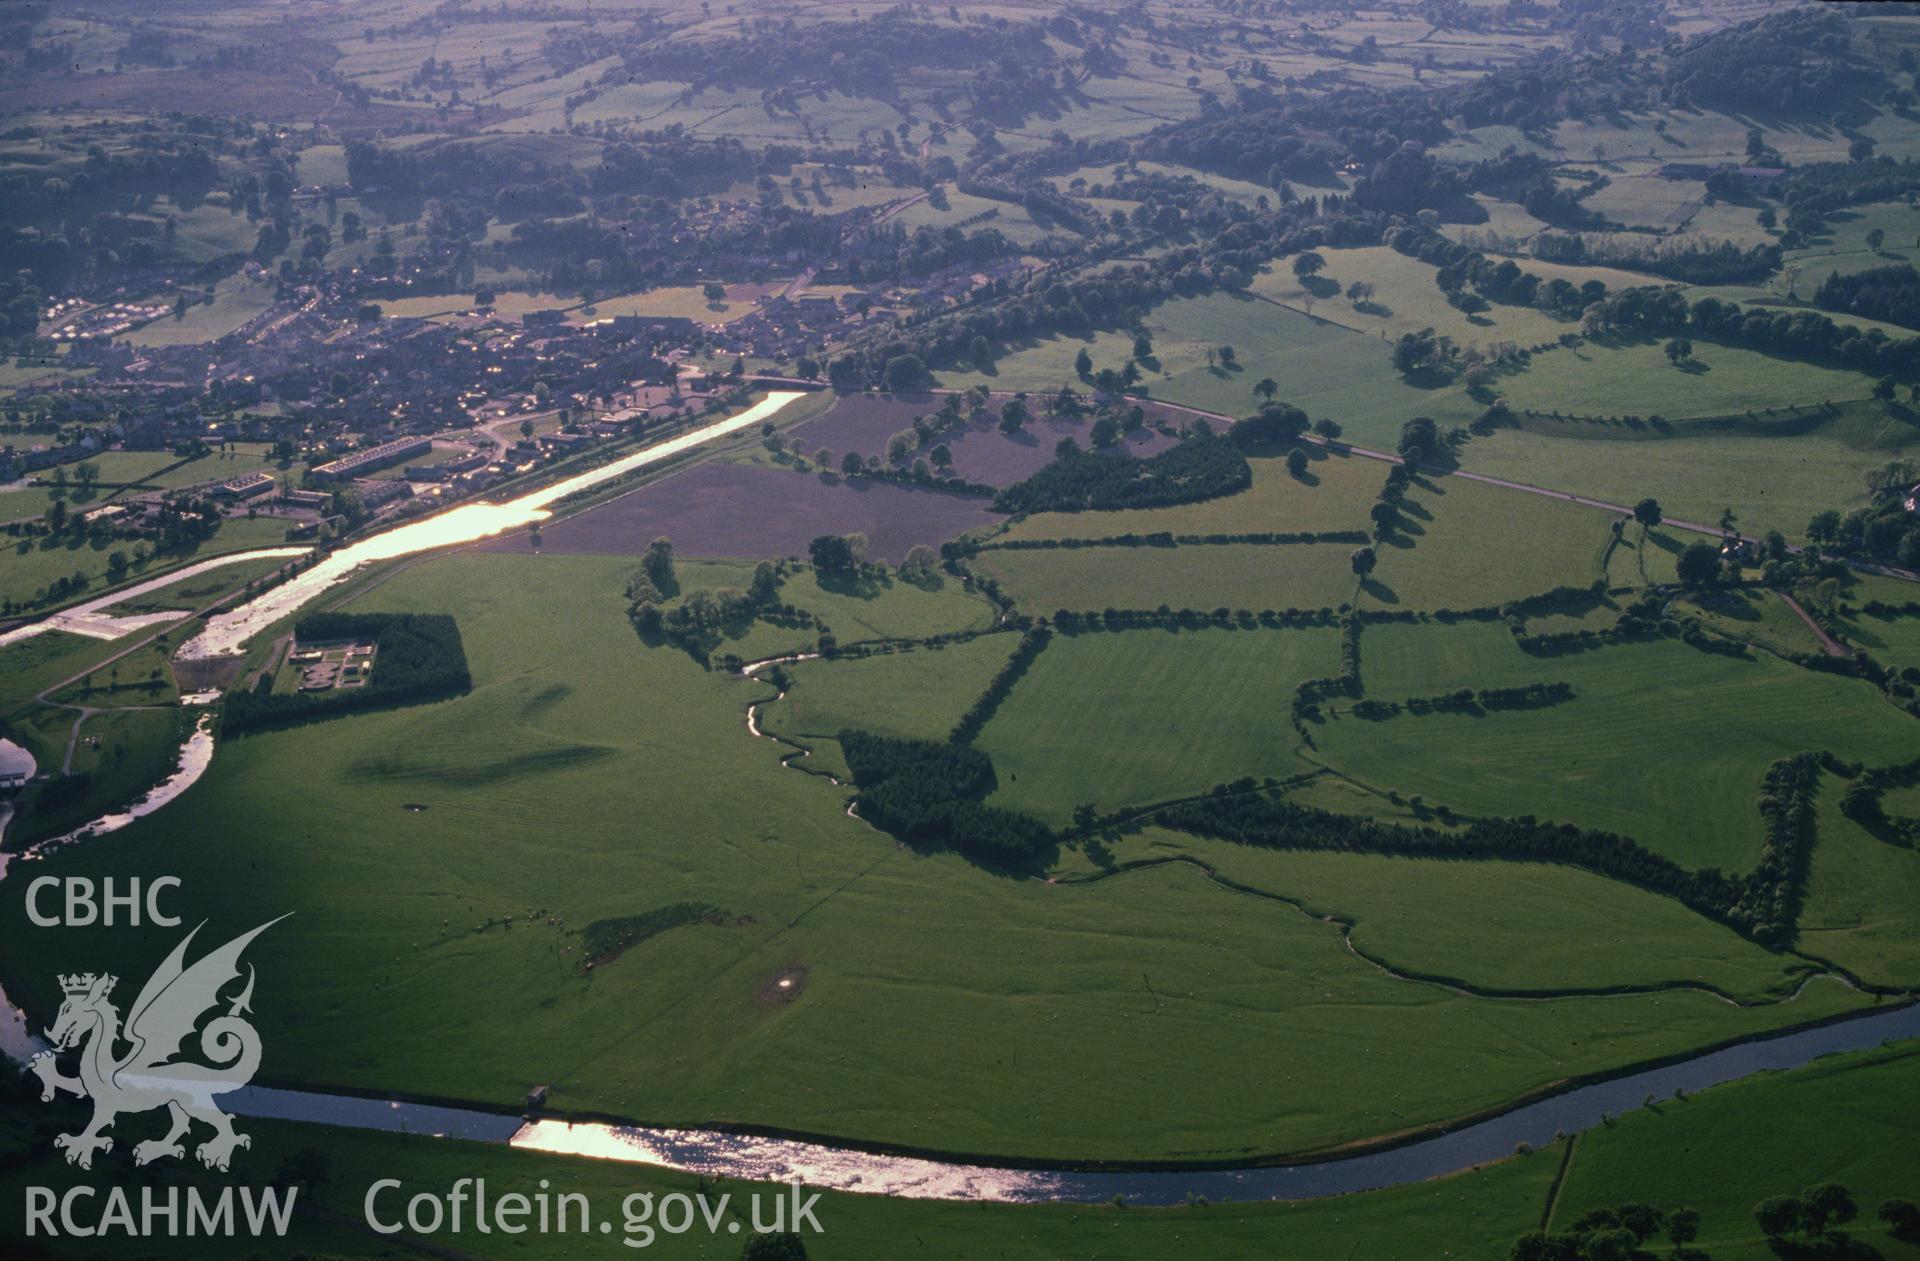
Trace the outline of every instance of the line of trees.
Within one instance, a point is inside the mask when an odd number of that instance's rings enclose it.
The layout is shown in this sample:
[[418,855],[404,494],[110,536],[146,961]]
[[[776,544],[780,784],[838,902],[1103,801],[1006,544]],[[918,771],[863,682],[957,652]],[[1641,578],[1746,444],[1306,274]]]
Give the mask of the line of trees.
[[1574,690],[1569,682],[1557,681],[1477,690],[1465,688],[1434,696],[1410,698],[1404,701],[1362,700],[1355,704],[1352,711],[1355,716],[1367,719],[1383,719],[1396,716],[1403,712],[1419,715],[1431,713],[1461,713],[1474,714],[1486,711],[1538,708],[1566,702],[1574,698]]
[[1131,533],[1094,538],[1038,539],[1015,539],[975,544],[966,555],[974,555],[984,551],[1033,550],[1073,550],[1093,548],[1172,548],[1184,546],[1259,545],[1364,544],[1371,538],[1365,531],[1326,531],[1183,534],[1162,531],[1145,534]]
[[1127,460],[1112,459],[1085,452],[1070,438],[1060,440],[1054,461],[1024,481],[1002,490],[992,503],[995,511],[1014,514],[1042,511],[1097,511],[1163,506],[1214,498],[1245,490],[1252,482],[1251,466],[1234,444],[1203,428],[1184,441],[1154,456]]
[[949,736],[950,742],[956,745],[968,745],[979,733],[1018,680],[1024,675],[1051,640],[1051,632],[1043,627],[1035,627],[1024,633],[1019,644],[982,693],[956,723]]

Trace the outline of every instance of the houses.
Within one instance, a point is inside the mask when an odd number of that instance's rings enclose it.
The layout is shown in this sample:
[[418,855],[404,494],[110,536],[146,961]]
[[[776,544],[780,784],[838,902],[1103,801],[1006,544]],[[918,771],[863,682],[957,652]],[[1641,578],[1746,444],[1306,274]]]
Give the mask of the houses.
[[271,492],[276,487],[276,480],[271,473],[258,471],[227,480],[214,486],[210,493],[216,498],[240,500],[248,499]]
[[313,477],[323,481],[342,481],[360,477],[430,450],[433,444],[428,436],[407,436],[394,439],[317,466],[312,471]]

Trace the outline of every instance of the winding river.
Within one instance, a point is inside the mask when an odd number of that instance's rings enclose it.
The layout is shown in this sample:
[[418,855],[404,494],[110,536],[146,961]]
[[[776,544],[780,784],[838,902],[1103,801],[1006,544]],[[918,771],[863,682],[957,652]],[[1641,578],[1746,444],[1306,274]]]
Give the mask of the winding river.
[[[507,1113],[255,1086],[222,1097],[235,1114],[383,1131],[434,1135],[758,1181],[799,1180],[813,1187],[910,1198],[1010,1202],[1107,1202],[1119,1195],[1136,1204],[1177,1204],[1196,1194],[1214,1200],[1307,1199],[1422,1181],[1511,1155],[1521,1143],[1538,1147],[1643,1105],[1648,1096],[1667,1098],[1765,1071],[1798,1067],[1826,1054],[1870,1048],[1889,1040],[1920,1036],[1920,1004],[1908,1003],[1695,1055],[1677,1062],[1570,1089],[1444,1133],[1367,1153],[1313,1163],[1206,1169],[1154,1168],[1107,1170],[1016,1168],[869,1151],[850,1146],[728,1131],[526,1119]],[[494,535],[547,518],[554,502],[763,420],[800,395],[781,391],[732,416],[501,505],[473,502],[339,550],[302,574],[211,620],[181,651],[184,657],[204,659],[238,654],[253,635],[370,564]],[[203,719],[183,749],[180,770],[139,802],[48,844],[69,843],[121,827],[179,797],[209,765],[214,745]],[[0,1051],[20,1062],[45,1047],[0,992]],[[752,707],[748,727],[760,735]]]

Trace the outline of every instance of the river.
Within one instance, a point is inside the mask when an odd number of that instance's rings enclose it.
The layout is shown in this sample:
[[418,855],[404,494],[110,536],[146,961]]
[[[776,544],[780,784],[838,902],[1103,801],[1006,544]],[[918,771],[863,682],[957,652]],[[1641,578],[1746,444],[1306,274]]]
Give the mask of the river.
[[[1680,1090],[1691,1092],[1767,1070],[1793,1068],[1826,1054],[1874,1047],[1887,1040],[1920,1036],[1920,1005],[1908,1004],[1704,1053],[1672,1064],[1578,1087],[1461,1128],[1380,1151],[1316,1163],[1204,1170],[1173,1168],[1108,1171],[1016,1168],[870,1152],[834,1144],[706,1130],[535,1120],[495,1112],[254,1086],[221,1097],[235,1115],[502,1143],[528,1151],[581,1155],[753,1181],[800,1180],[811,1187],[922,1199],[1101,1203],[1120,1195],[1136,1205],[1177,1204],[1196,1194],[1217,1201],[1315,1198],[1422,1181],[1511,1155],[1520,1143],[1543,1147],[1559,1132],[1574,1133]],[[211,621],[181,652],[198,659],[239,653],[249,638],[368,564],[483,538],[543,519],[560,499],[757,423],[800,395],[782,391],[733,416],[504,504],[469,503],[344,548],[302,574]],[[180,771],[140,802],[48,844],[68,843],[120,827],[172,800],[204,772],[214,747],[203,719],[183,750]],[[0,1050],[18,1061],[45,1047],[0,992]]]
[[201,632],[181,646],[181,658],[202,659],[238,654],[256,632],[277,622],[367,565],[454,545],[473,542],[547,519],[552,505],[572,495],[688,451],[706,441],[755,426],[803,395],[795,391],[775,391],[745,410],[504,503],[471,502],[373,536],[332,553],[317,564],[247,602],[209,619]]

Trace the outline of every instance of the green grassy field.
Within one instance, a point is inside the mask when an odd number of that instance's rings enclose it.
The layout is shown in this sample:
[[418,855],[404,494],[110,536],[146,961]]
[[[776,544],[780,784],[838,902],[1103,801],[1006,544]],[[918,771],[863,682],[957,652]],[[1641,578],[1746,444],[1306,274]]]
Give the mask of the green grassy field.
[[[951,1149],[1037,1154],[1230,1154],[1321,1146],[1485,1107],[1532,1085],[1834,1010],[1856,1000],[1831,986],[1785,1011],[1735,1009],[1704,995],[1535,1002],[1478,1000],[1382,977],[1293,910],[1228,894],[1189,872],[1144,873],[1077,889],[989,876],[951,857],[918,858],[842,815],[845,790],[784,768],[744,730],[740,711],[764,686],[701,670],[681,652],[640,646],[618,594],[632,562],[617,558],[461,553],[399,572],[348,607],[452,612],[459,622],[477,685],[469,697],[227,741],[188,803],[49,861],[64,870],[180,873],[221,931],[283,909],[302,911],[255,948],[263,983],[257,1009],[277,1080],[513,1102],[534,1082],[553,1084],[556,1104],[673,1122],[744,1121]],[[1145,633],[1066,639],[1050,648],[985,733],[1007,787],[1031,792],[1024,764],[1069,711],[1095,725],[1035,773],[1063,775],[1065,809],[1090,792],[1083,765],[1125,801],[1147,795],[1133,764],[1177,782],[1184,762],[1199,785],[1267,760],[1216,717],[1225,694],[1256,730],[1278,731],[1287,679],[1332,667],[1333,632]],[[728,923],[677,929],[589,975],[580,968],[578,926],[688,899],[725,908]],[[149,935],[76,931],[61,936],[59,966],[133,966]],[[56,962],[30,934],[4,953],[9,991],[42,1009]],[[1129,732],[1163,728],[1169,709],[1210,736],[1201,754],[1139,748]],[[799,966],[808,976],[800,999],[772,1007],[760,996],[770,976]],[[1203,1050],[1221,1070],[1172,1082],[1160,1065]],[[1173,998],[1157,1016],[1143,1017],[1143,966]],[[298,819],[277,846],[256,843],[261,817]],[[1160,647],[1142,669],[1109,653],[1130,642]],[[1168,681],[1172,702],[1134,684],[1149,668]],[[1091,649],[1096,672],[1043,673]],[[1286,1073],[1269,1071],[1275,1048],[1300,1047]],[[943,1072],[924,1072],[925,1046],[943,1047]],[[1089,677],[1116,699],[1105,704],[1078,690]]]
[[1843,612],[1837,619],[1848,644],[1868,652],[1875,658],[1895,668],[1906,668],[1920,664],[1920,616],[1877,616],[1866,613],[1862,606],[1875,599],[1897,607],[1920,599],[1920,586],[1908,581],[1883,576],[1856,574],[1843,603],[1852,612]]
[[1140,631],[1057,637],[1003,703],[976,743],[994,758],[1000,786],[991,801],[1063,824],[1083,800],[1110,809],[1193,794],[1242,775],[1287,775],[1305,768],[1292,749],[1297,737],[1284,720],[1293,686],[1304,679],[1331,675],[1337,671],[1337,633],[1330,628],[1282,631]]
[[1820,641],[1802,619],[1774,592],[1762,589],[1723,589],[1688,597],[1678,602],[1673,610],[1680,615],[1697,617],[1703,626],[1717,633],[1781,654],[1818,654],[1823,650]]
[[1315,450],[1308,480],[1293,479],[1279,458],[1252,459],[1253,483],[1247,490],[1222,498],[1164,508],[1076,513],[1038,513],[1011,525],[1004,535],[1009,539],[1111,538],[1124,533],[1225,534],[1352,531],[1369,529],[1368,511],[1385,481],[1386,466],[1381,462],[1357,456],[1327,455]]
[[1589,341],[1536,355],[1525,371],[1503,378],[1499,387],[1508,405],[1518,410],[1568,413],[1585,416],[1659,415],[1670,419],[1731,414],[1795,403],[1805,405],[1866,399],[1871,393],[1874,379],[1857,372],[1777,358],[1746,349],[1696,342],[1693,367],[1677,367],[1666,359],[1660,342],[1610,343]]
[[[1419,628],[1423,637],[1469,636],[1473,647],[1452,649],[1452,668],[1438,669],[1420,686],[1418,662],[1403,656],[1399,674],[1374,666],[1375,627],[1362,634],[1362,675],[1368,694],[1386,699],[1435,694],[1454,686],[1500,686],[1532,681],[1568,681],[1576,699],[1550,708],[1472,716],[1438,714],[1371,722],[1344,716],[1316,731],[1324,761],[1376,788],[1392,788],[1473,814],[1523,815],[1618,831],[1687,865],[1746,870],[1759,853],[1761,835],[1754,803],[1761,776],[1772,761],[1801,751],[1828,749],[1873,763],[1896,761],[1912,744],[1911,722],[1865,683],[1808,672],[1767,657],[1744,660],[1704,653],[1669,639],[1555,657],[1528,658],[1510,643],[1502,650],[1489,634],[1499,628]],[[1490,663],[1485,684],[1476,681],[1479,651]]]
[[1351,940],[1364,955],[1406,974],[1446,977],[1482,992],[1549,993],[1672,986],[1706,986],[1747,1003],[1783,999],[1815,965],[1767,950],[1673,901],[1574,868],[1536,863],[1446,862],[1374,855],[1268,851],[1151,828],[1116,845],[1114,856],[1123,863],[1182,855],[1203,862],[1235,884],[1294,901],[1309,915],[1351,923]]
[[212,341],[235,330],[271,306],[275,297],[275,284],[270,279],[256,282],[237,274],[221,280],[215,288],[213,302],[193,305],[181,320],[165,316],[129,333],[126,339],[136,346],[164,347]]
[[[1252,386],[1269,377],[1278,385],[1278,398],[1342,425],[1348,438],[1362,445],[1391,445],[1403,421],[1418,414],[1464,425],[1483,409],[1457,388],[1422,389],[1409,385],[1390,369],[1390,346],[1377,334],[1351,331],[1249,294],[1218,293],[1203,297],[1175,299],[1157,306],[1144,321],[1152,338],[1157,368],[1149,364],[1143,383],[1153,397],[1234,416],[1251,414],[1260,402]],[[942,383],[962,387],[982,382],[996,389],[1053,390],[1064,384],[1080,386],[1072,365],[1080,349],[1087,348],[1096,368],[1120,368],[1131,352],[1131,335],[1104,331],[1087,340],[1057,336],[1002,357],[991,375],[959,370],[941,372]],[[1237,367],[1209,366],[1205,354],[1226,344],[1234,347]]]
[[1875,404],[1843,408],[1834,420],[1810,432],[1788,435],[1731,432],[1629,437],[1630,431],[1604,426],[1533,424],[1526,430],[1506,429],[1472,440],[1462,455],[1463,466],[1472,471],[1585,495],[1629,506],[1648,495],[1658,499],[1668,517],[1712,525],[1725,507],[1735,508],[1742,529],[1752,535],[1776,528],[1798,542],[1810,517],[1828,508],[1843,511],[1865,503],[1864,473],[1920,448],[1920,430],[1909,414]]
[[1889,1259],[1920,1257],[1920,1248],[1893,1240],[1873,1214],[1886,1198],[1914,1199],[1917,1192],[1900,1120],[1920,1104],[1920,1047],[1910,1040],[1880,1050],[1826,1058],[1791,1073],[1770,1073],[1621,1115],[1613,1124],[1580,1136],[1552,1212],[1553,1227],[1563,1230],[1585,1210],[1631,1203],[1696,1207],[1702,1216],[1698,1246],[1717,1260],[1760,1261],[1777,1255],[1754,1225],[1752,1207],[1767,1195],[1794,1194],[1811,1185],[1837,1180],[1850,1190],[1861,1211],[1847,1231]]
[[1252,292],[1360,331],[1393,337],[1430,327],[1464,345],[1484,345],[1497,341],[1514,341],[1523,346],[1554,340],[1565,332],[1578,332],[1578,322],[1561,320],[1535,308],[1499,304],[1472,318],[1448,302],[1434,281],[1438,268],[1385,246],[1321,250],[1327,266],[1316,278],[1344,287],[1361,281],[1375,286],[1376,292],[1364,305],[1357,305],[1338,292],[1329,297],[1315,297],[1284,263],[1269,269],[1253,281]]
[[1402,525],[1376,547],[1379,565],[1361,589],[1365,606],[1430,609],[1483,607],[1562,586],[1586,586],[1602,574],[1601,559],[1611,535],[1612,514],[1550,498],[1451,477],[1422,479],[1403,500]]
[[[1920,976],[1920,853],[1870,833],[1838,809],[1845,783],[1830,775],[1823,779],[1817,828],[1819,841],[1813,856],[1799,938],[1800,949],[1831,960],[1873,984],[1911,987]],[[1890,815],[1920,815],[1920,797],[1909,791],[1888,794],[1883,803]]]
[[940,648],[841,660],[801,662],[788,666],[793,684],[785,697],[760,709],[763,729],[810,744],[851,727],[902,738],[944,740],[955,723],[986,687],[1016,646],[1017,635],[988,635]]
[[[131,557],[132,544],[114,540],[97,546],[87,539],[67,535],[55,541],[57,546],[47,547],[48,538],[11,540],[0,551],[0,595],[25,602],[57,578],[81,574],[89,580],[87,590],[75,594],[98,595],[104,590],[111,556],[118,550]],[[283,520],[234,518],[224,523],[214,537],[190,552],[167,554],[140,568],[130,565],[126,572],[128,581],[157,572],[160,565],[174,566],[234,551],[284,544],[287,525]]]
[[1356,580],[1349,564],[1353,544],[1205,546],[984,551],[969,563],[975,573],[995,577],[1024,613],[1048,617],[1057,609],[1101,611],[1106,608],[1196,608],[1265,609],[1334,607],[1352,600]]

